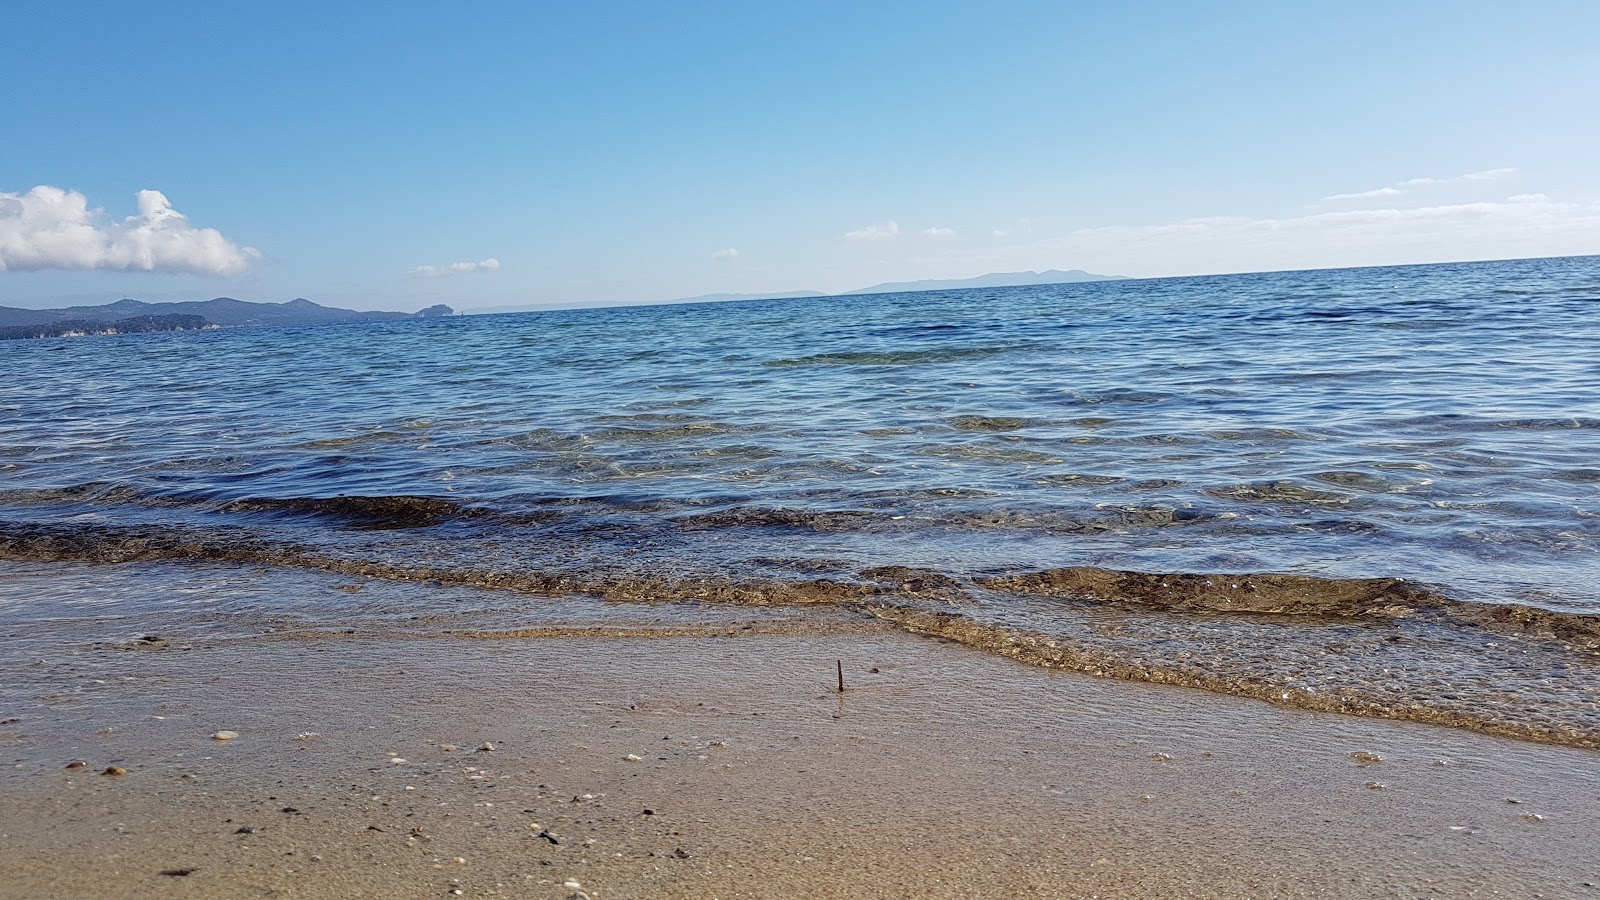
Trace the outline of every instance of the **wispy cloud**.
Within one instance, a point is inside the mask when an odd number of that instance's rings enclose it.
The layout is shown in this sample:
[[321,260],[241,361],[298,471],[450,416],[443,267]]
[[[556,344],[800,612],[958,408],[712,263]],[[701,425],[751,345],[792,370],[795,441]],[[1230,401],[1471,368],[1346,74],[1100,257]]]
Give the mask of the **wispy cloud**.
[[995,240],[1001,240],[1008,237],[1009,233],[1007,230],[999,229],[994,229],[992,232],[992,238]]
[[476,262],[457,262],[444,265],[427,265],[419,266],[413,271],[414,275],[421,277],[443,277],[470,274],[477,272],[492,272],[500,269],[501,264],[495,257]]
[[253,248],[238,246],[213,228],[196,228],[160,191],[144,190],[137,192],[137,214],[118,221],[109,220],[102,209],[90,209],[85,194],[42,184],[23,194],[0,192],[0,270],[133,270],[228,275],[240,273],[261,254]]
[[892,220],[883,225],[870,225],[845,233],[844,238],[849,240],[866,241],[882,240],[894,238],[900,234],[900,226]]
[[1396,264],[1452,260],[1600,254],[1600,205],[1558,202],[1532,193],[1506,201],[1465,203],[1412,208],[1361,209],[1283,218],[1216,217],[1159,225],[1102,227],[1078,230],[1056,239],[1029,245],[1029,259],[1080,261],[1095,270],[1145,276]]
[[711,253],[711,259],[721,261],[727,261],[737,259],[740,254],[738,249],[731,247],[717,250]]
[[1363,192],[1346,193],[1331,195],[1321,199],[1328,201],[1339,201],[1361,199],[1373,199],[1401,195],[1403,191],[1393,187],[1383,187]]
[[1366,191],[1336,194],[1320,198],[1325,202],[1334,202],[1355,200],[1378,199],[1401,195],[1409,188],[1465,182],[1473,182],[1493,180],[1509,177],[1520,172],[1517,168],[1506,167],[1484,170],[1449,178],[1425,177],[1416,177],[1397,182],[1393,185]]
[[956,232],[953,228],[943,227],[930,227],[922,230],[921,234],[927,237],[936,238],[946,238],[954,236]]

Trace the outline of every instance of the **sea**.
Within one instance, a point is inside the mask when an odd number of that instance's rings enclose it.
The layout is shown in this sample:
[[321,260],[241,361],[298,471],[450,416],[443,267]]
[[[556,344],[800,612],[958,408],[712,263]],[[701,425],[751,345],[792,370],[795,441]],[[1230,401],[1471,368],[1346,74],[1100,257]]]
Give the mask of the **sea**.
[[0,649],[18,664],[0,705],[26,711],[36,679],[66,652],[246,637],[301,628],[351,636],[396,629],[521,634],[576,597],[687,624],[760,607],[794,620],[861,618],[1045,667],[1236,694],[1287,706],[1463,727],[1525,740],[1600,748],[1600,256],[1140,280],[896,294],[570,310],[336,326],[246,328],[0,343]]

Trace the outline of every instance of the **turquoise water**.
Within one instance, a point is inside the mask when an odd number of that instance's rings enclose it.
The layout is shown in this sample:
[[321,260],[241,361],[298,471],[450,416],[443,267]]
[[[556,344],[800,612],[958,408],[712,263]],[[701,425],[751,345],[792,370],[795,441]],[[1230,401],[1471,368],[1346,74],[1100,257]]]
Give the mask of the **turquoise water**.
[[1600,257],[1265,274],[870,296],[554,312],[313,328],[271,328],[10,342],[0,348],[0,555],[22,561],[221,560],[366,567],[369,572],[481,583],[538,572],[567,584],[704,583],[783,585],[879,583],[891,567],[902,590],[948,581],[966,616],[1034,634],[1057,635],[1073,599],[994,590],[990,577],[1084,565],[1152,573],[1294,573],[1338,583],[1365,578],[1402,578],[1454,603],[1512,605],[1557,613],[1581,631],[1600,610]]

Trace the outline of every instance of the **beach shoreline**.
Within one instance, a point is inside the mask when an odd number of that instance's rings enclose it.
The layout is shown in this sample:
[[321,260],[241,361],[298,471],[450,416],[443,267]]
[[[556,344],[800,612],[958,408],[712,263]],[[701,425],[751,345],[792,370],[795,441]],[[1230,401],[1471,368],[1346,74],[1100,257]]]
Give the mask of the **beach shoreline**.
[[[1600,786],[1591,751],[1531,744],[1454,729],[1286,709],[1254,700],[1034,668],[946,641],[899,632],[859,614],[791,616],[781,609],[697,610],[690,604],[661,609],[573,598],[547,627],[491,640],[452,630],[290,629],[254,636],[160,635],[147,645],[68,640],[52,654],[37,636],[4,667],[36,698],[1,727],[0,897],[487,896],[570,897],[1077,897],[1586,896],[1600,879],[1589,839],[1600,824]],[[836,660],[845,672],[846,692],[836,692]]]

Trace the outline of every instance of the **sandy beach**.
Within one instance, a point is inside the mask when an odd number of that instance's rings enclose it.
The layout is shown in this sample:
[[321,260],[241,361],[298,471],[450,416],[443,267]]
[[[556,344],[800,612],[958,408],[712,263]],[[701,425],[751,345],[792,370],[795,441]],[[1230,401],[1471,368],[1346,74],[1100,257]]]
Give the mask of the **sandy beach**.
[[[762,898],[951,897],[1600,897],[1600,863],[1591,840],[1600,824],[1600,780],[1591,751],[1532,744],[1452,729],[1284,709],[1253,700],[1034,668],[937,639],[910,635],[858,614],[619,604],[573,599],[547,602],[541,620],[518,630],[470,629],[427,621],[347,630],[287,617],[258,634],[185,631],[178,618],[16,626],[0,668],[15,689],[0,730],[0,897],[418,897]],[[836,659],[845,668],[846,693],[836,693]],[[144,635],[137,625],[177,627]]]

